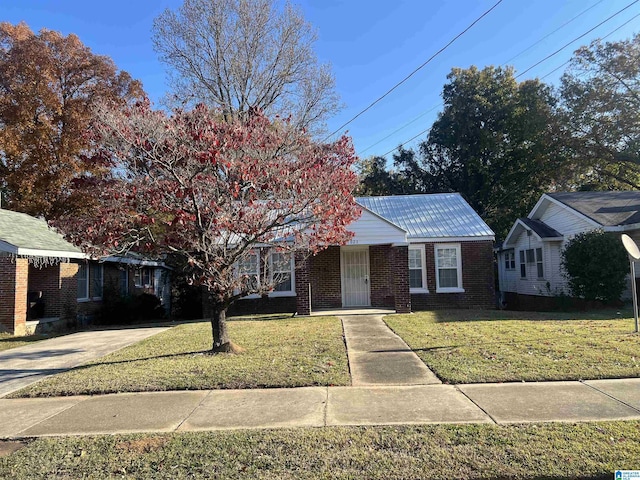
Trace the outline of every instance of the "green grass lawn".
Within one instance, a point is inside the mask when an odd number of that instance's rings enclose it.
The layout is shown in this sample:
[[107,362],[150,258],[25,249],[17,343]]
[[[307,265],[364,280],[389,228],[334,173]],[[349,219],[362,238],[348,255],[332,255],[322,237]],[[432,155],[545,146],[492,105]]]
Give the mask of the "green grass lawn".
[[444,382],[459,383],[596,379],[603,378],[640,377],[640,334],[634,334],[633,318],[623,318],[628,312],[604,311],[578,314],[574,313],[540,313],[492,311],[449,310],[447,311],[423,312],[407,315],[393,315],[385,317],[386,322]]
[[281,387],[293,387],[317,385],[348,385],[350,381],[347,359],[340,320],[334,317],[295,318],[279,316],[231,319],[228,323],[231,339],[246,350],[238,355],[223,354],[213,355],[205,353],[211,349],[212,339],[210,324],[205,322],[180,325],[88,364],[48,378],[15,393],[11,397],[27,397],[147,391]]
[[217,478],[278,479],[499,479],[611,479],[616,469],[637,469],[640,456],[640,422],[602,422],[600,423],[523,425],[442,425],[395,427],[352,427],[304,429],[255,430],[148,435],[115,435],[88,437],[44,438],[29,440],[26,447],[0,460],[0,477],[19,480],[37,478],[87,478],[184,479]]
[[17,337],[9,333],[0,333],[0,351],[2,351],[14,348],[28,345],[34,342],[46,339],[53,338],[53,335],[32,335],[20,337]]

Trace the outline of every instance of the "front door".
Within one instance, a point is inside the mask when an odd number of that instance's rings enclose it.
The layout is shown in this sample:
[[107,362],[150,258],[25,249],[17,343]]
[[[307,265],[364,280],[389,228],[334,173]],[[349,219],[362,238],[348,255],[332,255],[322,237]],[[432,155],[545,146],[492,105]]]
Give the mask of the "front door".
[[343,307],[370,306],[369,258],[368,248],[360,249],[342,248],[341,253],[342,298]]

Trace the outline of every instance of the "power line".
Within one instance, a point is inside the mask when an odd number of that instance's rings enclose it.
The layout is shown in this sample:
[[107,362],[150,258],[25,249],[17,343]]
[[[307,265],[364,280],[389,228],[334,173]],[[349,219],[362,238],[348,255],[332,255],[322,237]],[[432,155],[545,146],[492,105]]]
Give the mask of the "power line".
[[[640,1],[640,0],[635,0],[630,3],[598,24],[569,42],[559,49],[544,58],[528,68],[514,77],[516,79],[557,54],[573,43],[574,43],[609,21],[624,11]],[[384,157],[409,143],[430,130],[430,127],[415,135],[410,139],[404,142],[382,155]],[[622,25],[618,29],[625,25],[635,18],[640,15],[638,14]],[[556,68],[556,70],[568,63],[570,60]],[[615,32],[617,29],[608,34],[607,36]],[[548,76],[555,71],[555,70],[546,75]],[[441,103],[429,111],[438,106],[443,105]]]
[[[540,39],[519,53],[502,64],[503,67],[509,64],[513,60],[540,43],[566,26],[605,0],[600,0],[570,19],[551,32]],[[442,101],[436,105],[428,109],[412,120],[403,125],[375,143],[370,145],[359,153],[363,154],[375,146],[399,132],[434,110],[443,104]]]
[[575,38],[563,46],[528,68],[522,72],[515,76],[516,79],[523,75],[542,63],[551,58],[566,48],[573,43],[574,43],[604,24],[635,4],[640,0],[635,0],[629,4],[598,24],[579,36]]
[[[600,40],[604,40],[628,24],[632,21],[640,16],[640,13],[638,13],[622,24],[601,38]],[[571,62],[571,58],[540,78],[540,80],[543,80]]]
[[444,51],[482,19],[498,6],[504,0],[498,0],[496,3],[451,40],[443,47],[435,53],[426,61],[414,70],[407,76],[395,85],[385,93],[370,104],[365,108],[326,137],[323,139],[326,140],[342,130],[344,128],[387,96],[410,78],[416,73],[423,68]]

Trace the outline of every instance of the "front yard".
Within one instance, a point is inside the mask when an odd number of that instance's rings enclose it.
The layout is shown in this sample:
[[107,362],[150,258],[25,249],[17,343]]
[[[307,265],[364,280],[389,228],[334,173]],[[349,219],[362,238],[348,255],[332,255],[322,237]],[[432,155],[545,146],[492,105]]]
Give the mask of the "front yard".
[[39,334],[20,337],[17,337],[9,333],[0,333],[0,351],[2,351],[14,348],[25,346],[38,341],[53,337],[50,335],[43,335]]
[[611,479],[617,469],[637,469],[640,456],[640,422],[599,422],[578,424],[508,425],[440,425],[385,427],[343,427],[179,433],[156,435],[110,435],[89,437],[43,438],[29,440],[26,447],[0,460],[0,477],[18,480],[36,478],[85,478],[188,479],[196,478],[351,479],[361,478],[390,480],[416,478],[517,479]]
[[348,385],[350,381],[347,359],[340,320],[334,317],[292,318],[288,315],[230,319],[228,326],[232,340],[246,350],[238,355],[211,355],[204,353],[211,348],[212,340],[210,324],[206,322],[181,325],[83,366],[47,378],[14,394],[10,397],[31,397],[149,391],[289,387],[320,385]]
[[386,316],[386,322],[445,383],[468,383],[524,381],[571,380],[630,377],[640,377],[640,334],[635,334],[633,320],[627,317],[631,312],[602,311],[587,314],[543,313],[492,311],[450,310]]

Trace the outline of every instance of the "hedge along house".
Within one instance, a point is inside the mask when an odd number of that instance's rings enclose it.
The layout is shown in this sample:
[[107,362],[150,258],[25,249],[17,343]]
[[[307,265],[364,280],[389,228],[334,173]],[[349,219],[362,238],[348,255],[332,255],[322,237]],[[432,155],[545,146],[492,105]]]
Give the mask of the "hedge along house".
[[[247,297],[235,303],[230,310],[230,314],[256,312],[297,312],[300,316],[324,309],[389,308],[401,313],[417,310],[444,308],[495,308],[494,260],[493,251],[494,233],[458,193],[443,194],[367,197],[355,198],[362,209],[362,216],[348,227],[355,234],[347,246],[331,246],[315,255],[286,262],[285,282],[266,298]],[[260,265],[259,256],[266,254],[256,250],[253,265]],[[270,262],[282,270],[282,262]]]
[[134,257],[121,258],[111,257],[103,261],[91,260],[75,246],[67,242],[43,220],[21,213],[0,209],[0,331],[4,330],[17,335],[54,329],[64,329],[75,325],[80,321],[92,319],[101,307],[106,286],[113,285],[122,295],[133,295],[143,292],[153,293],[164,299],[167,307],[169,289],[167,276],[162,273],[166,270],[162,264]]
[[[626,233],[640,243],[640,191],[606,191],[601,192],[564,192],[543,194],[526,218],[517,219],[498,252],[498,265],[499,287],[502,301],[508,308],[523,309],[541,309],[558,307],[556,297],[569,294],[567,282],[561,263],[561,254],[568,241],[578,234],[598,229],[619,234]],[[637,266],[636,273],[640,275],[640,270]],[[630,297],[630,289],[625,295]]]

